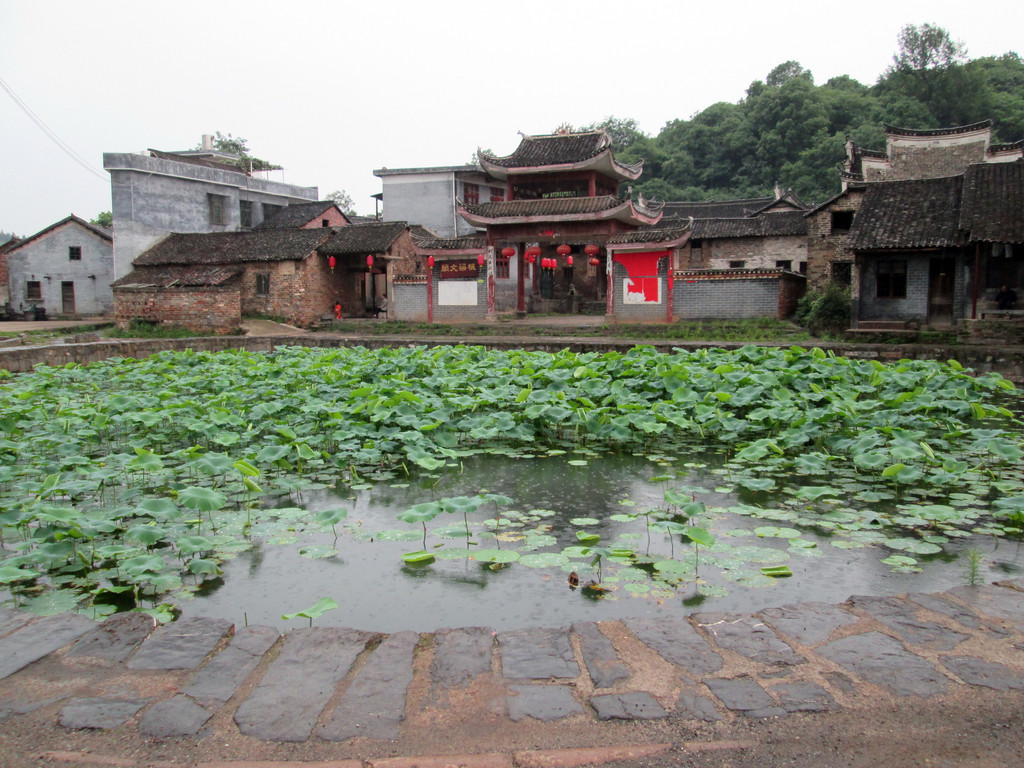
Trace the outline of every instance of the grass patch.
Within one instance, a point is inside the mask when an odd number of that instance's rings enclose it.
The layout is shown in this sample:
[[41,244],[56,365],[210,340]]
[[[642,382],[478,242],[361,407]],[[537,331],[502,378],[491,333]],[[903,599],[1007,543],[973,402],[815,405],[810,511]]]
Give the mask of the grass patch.
[[144,339],[179,338],[202,337],[213,335],[209,331],[194,331],[178,326],[151,323],[137,320],[133,320],[127,329],[114,328],[106,333],[107,338]]

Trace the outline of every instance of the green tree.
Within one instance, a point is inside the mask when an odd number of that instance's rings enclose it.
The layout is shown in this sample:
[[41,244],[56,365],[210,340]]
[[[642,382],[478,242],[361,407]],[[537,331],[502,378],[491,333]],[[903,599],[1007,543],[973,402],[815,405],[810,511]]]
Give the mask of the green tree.
[[110,211],[104,211],[97,214],[89,223],[95,225],[109,228],[113,225],[112,212]]
[[639,140],[645,137],[644,133],[640,131],[636,121],[632,119],[622,119],[612,116],[608,116],[604,120],[584,126],[579,130],[584,131],[590,131],[603,130],[608,134],[612,142],[612,147],[617,154],[626,150]]
[[348,216],[357,215],[355,209],[354,202],[351,196],[345,190],[336,190],[325,196],[325,199],[334,202],[343,213]]
[[[251,155],[248,148],[248,141],[240,137],[234,137],[231,133],[225,134],[217,130],[213,136],[213,146],[216,151],[237,156],[236,164],[241,168],[247,171],[257,171],[280,170],[282,166],[274,164]],[[199,150],[203,149],[202,143],[193,148]]]

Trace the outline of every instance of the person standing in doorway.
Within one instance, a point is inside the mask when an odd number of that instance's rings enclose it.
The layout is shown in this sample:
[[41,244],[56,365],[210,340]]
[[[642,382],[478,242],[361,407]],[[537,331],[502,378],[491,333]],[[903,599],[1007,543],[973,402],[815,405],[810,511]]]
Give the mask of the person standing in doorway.
[[382,313],[387,320],[388,301],[387,297],[383,294],[378,295],[375,305],[374,313],[376,318],[379,318]]

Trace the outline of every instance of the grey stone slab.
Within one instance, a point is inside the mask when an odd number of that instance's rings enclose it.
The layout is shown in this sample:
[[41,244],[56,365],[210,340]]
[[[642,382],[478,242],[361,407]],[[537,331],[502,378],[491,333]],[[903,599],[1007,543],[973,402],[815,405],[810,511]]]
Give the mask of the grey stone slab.
[[938,650],[951,650],[969,637],[943,625],[919,617],[918,604],[897,597],[852,596],[848,602],[853,606],[866,612],[874,619],[893,630],[911,644]]
[[68,613],[43,617],[31,622],[12,632],[0,640],[0,679],[6,678],[28,665],[69,644],[96,626],[95,622],[81,615]]
[[157,625],[155,620],[149,615],[136,612],[130,612],[112,615],[79,639],[69,651],[68,656],[84,656],[114,661],[123,661],[153,632]]
[[397,739],[404,716],[407,689],[413,678],[413,656],[419,637],[416,632],[406,631],[391,635],[379,645],[359,671],[341,698],[330,719],[318,731],[319,737],[331,741],[340,741],[357,736],[378,739]]
[[358,655],[362,652],[373,634],[343,628],[325,627],[294,630],[286,634],[280,654],[271,664],[262,679],[239,707],[234,718],[242,734],[268,741],[305,741],[309,736],[321,711],[334,694],[337,684],[347,675]]
[[837,689],[846,693],[853,693],[856,689],[852,679],[840,672],[822,672],[822,675],[830,685]]
[[566,685],[539,685],[510,685],[510,694],[507,698],[510,718],[517,722],[527,717],[546,722],[557,720],[576,714],[582,714],[585,710],[573,696],[570,687]]
[[650,693],[644,692],[633,692],[635,693],[598,695],[591,697],[590,704],[595,710],[599,720],[610,720],[614,719],[629,720],[643,720],[664,718],[668,715],[658,702]]
[[668,661],[682,668],[696,678],[716,672],[723,667],[723,659],[701,635],[684,619],[677,617],[629,619],[625,621],[627,628],[642,642],[651,648]]
[[818,654],[835,662],[851,673],[887,690],[898,696],[917,696],[926,697],[945,692],[948,687],[948,681],[931,662],[906,650],[898,640],[878,632],[854,635],[829,643],[817,649]]
[[490,673],[495,632],[490,628],[477,627],[473,628],[450,629],[438,631],[434,634],[435,652],[430,668],[430,676],[435,687],[446,689],[467,686],[475,677]]
[[0,723],[13,716],[26,714],[35,711],[58,701],[64,697],[58,696],[39,700],[20,699],[15,701],[6,701],[0,705]]
[[498,634],[498,643],[500,651],[503,676],[508,679],[529,679],[574,678],[579,675],[579,666],[575,660],[568,629],[564,628],[552,629],[544,628],[536,629],[503,632]]
[[985,687],[1000,691],[1015,690],[1024,690],[1024,675],[1013,669],[998,663],[971,656],[940,656],[942,664],[969,685]]
[[139,730],[143,735],[157,737],[179,737],[197,735],[214,713],[197,704],[187,696],[180,694],[170,699],[158,702],[144,712],[140,719]]
[[679,696],[676,703],[676,711],[684,717],[691,719],[697,719],[709,722],[721,720],[722,716],[717,710],[713,702],[705,696],[699,694],[683,691]]
[[271,627],[254,626],[241,629],[232,638],[230,644],[219,652],[198,672],[190,683],[182,691],[204,706],[219,707],[228,701],[238,688],[252,672],[280,637],[278,631]]
[[788,682],[774,685],[771,689],[787,712],[819,712],[835,710],[839,707],[829,692],[821,686],[811,682]]
[[977,614],[955,601],[941,594],[909,594],[908,599],[928,610],[948,616],[964,626],[973,629],[981,629],[982,623]]
[[748,678],[725,679],[709,678],[703,681],[716,697],[730,710],[752,718],[779,717],[787,714],[786,710],[779,706],[755,680]]
[[100,730],[116,728],[124,724],[136,714],[145,704],[146,700],[99,698],[80,698],[72,700],[62,708],[58,720],[61,726],[71,729],[95,729]]
[[757,614],[777,631],[803,645],[813,647],[828,640],[836,629],[856,622],[859,618],[838,606],[815,602],[808,602],[767,609]]
[[961,599],[979,614],[1008,622],[1014,625],[1017,629],[1024,630],[1024,593],[1012,588],[985,585],[981,586],[967,586],[953,589],[948,592]]
[[26,625],[36,618],[33,614],[15,609],[7,606],[0,606],[0,638]]
[[127,666],[133,669],[168,670],[173,669],[196,669],[230,632],[234,625],[228,620],[194,617],[180,619],[158,628],[145,640],[132,658],[128,661]]
[[630,675],[629,669],[621,660],[612,643],[593,622],[581,622],[572,625],[572,630],[579,638],[584,663],[596,688],[608,688],[623,680],[628,679]]
[[792,666],[805,663],[807,659],[795,653],[791,647],[780,639],[769,626],[755,616],[714,613],[698,613],[692,617],[704,630],[713,636],[717,645],[721,648],[732,651],[761,664],[777,666]]

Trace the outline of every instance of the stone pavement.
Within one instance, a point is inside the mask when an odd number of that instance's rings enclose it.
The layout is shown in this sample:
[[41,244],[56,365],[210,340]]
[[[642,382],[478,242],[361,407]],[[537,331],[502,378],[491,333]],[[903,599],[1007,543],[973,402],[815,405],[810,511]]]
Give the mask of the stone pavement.
[[[665,620],[644,618],[499,632],[486,628],[457,628],[428,633],[400,632],[389,635],[336,627],[301,628],[283,633],[268,627],[235,628],[222,619],[188,618],[159,627],[143,614],[118,614],[99,624],[75,613],[40,618],[10,609],[0,609],[0,732],[22,718],[69,733],[85,729],[158,739],[201,741],[212,733],[213,721],[249,743],[338,744],[389,744],[416,731],[442,755],[446,736],[461,728],[461,746],[472,753],[474,725],[484,721],[515,740],[516,729],[531,723],[563,722],[572,725],[584,747],[614,721],[654,721],[669,718],[703,723],[744,718],[784,718],[793,713],[834,712],[878,703],[917,700],[981,688],[999,691],[1024,691],[1024,579],[939,593],[883,597],[852,596],[845,604],[801,603],[751,614],[697,613]],[[69,761],[68,754],[50,751],[49,761]]]

